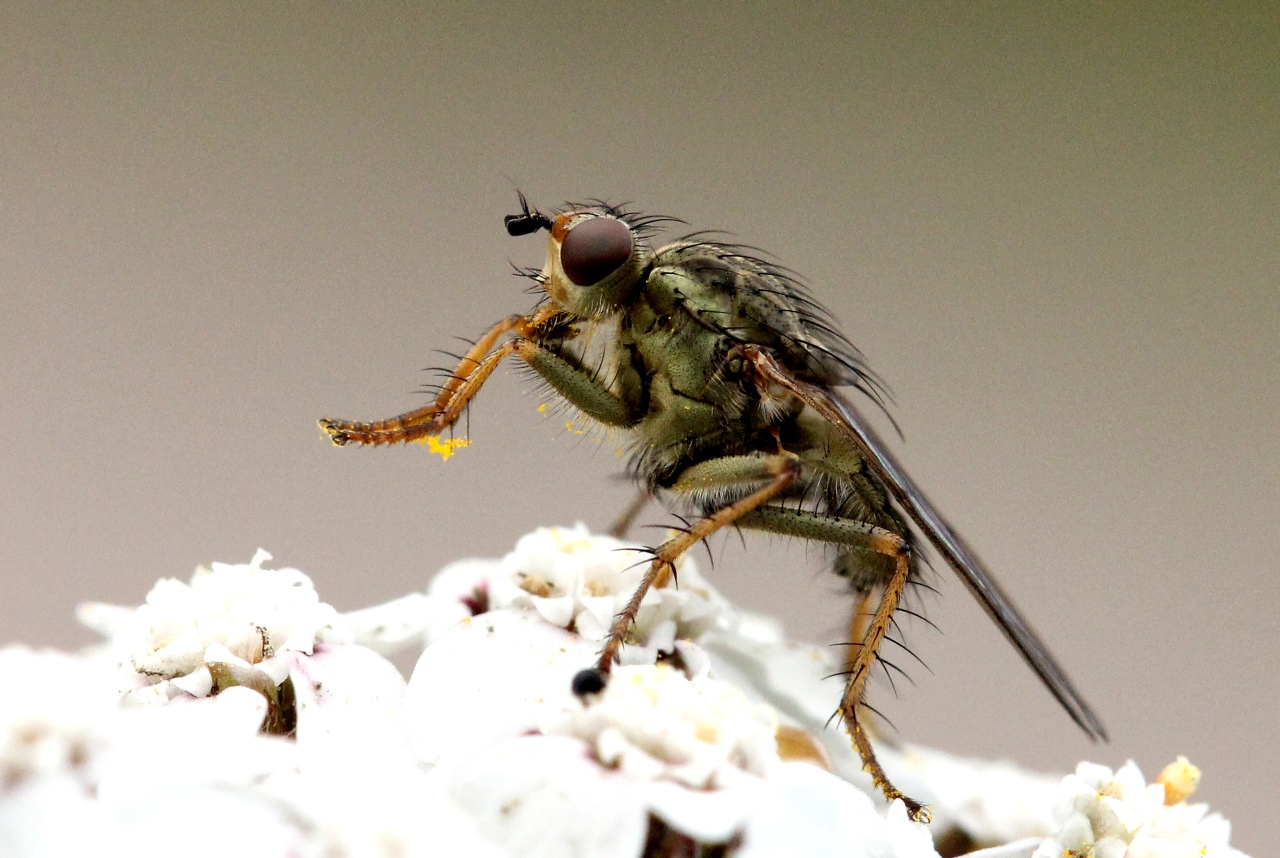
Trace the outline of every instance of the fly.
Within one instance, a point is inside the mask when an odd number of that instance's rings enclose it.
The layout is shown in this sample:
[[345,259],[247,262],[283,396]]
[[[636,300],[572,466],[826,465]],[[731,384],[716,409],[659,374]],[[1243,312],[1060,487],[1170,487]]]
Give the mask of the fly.
[[[881,388],[855,349],[792,273],[745,248],[696,233],[654,249],[654,228],[675,219],[641,214],[601,202],[573,203],[548,214],[531,208],[521,194],[521,212],[504,219],[510,236],[547,231],[547,259],[541,271],[528,271],[543,297],[532,313],[507,317],[478,339],[427,406],[378,422],[320,421],[333,443],[377,445],[436,438],[455,424],[498,365],[512,355],[523,361],[568,403],[597,422],[625,431],[630,439],[629,470],[644,491],[693,514],[689,526],[655,548],[642,581],[611,629],[594,667],[575,678],[575,691],[602,686],[648,589],[666,584],[680,555],[698,542],[729,525],[818,541],[834,547],[833,572],[847,578],[856,595],[846,686],[839,708],[865,769],[888,800],[903,799],[913,819],[928,821],[930,809],[895,789],[878,762],[859,716],[868,680],[905,590],[918,574],[919,534],[941,554],[1070,717],[1093,739],[1106,739],[1103,724],[967,543],[953,530],[840,388],[850,388],[881,405]],[[610,340],[598,358],[588,357],[593,333]]]

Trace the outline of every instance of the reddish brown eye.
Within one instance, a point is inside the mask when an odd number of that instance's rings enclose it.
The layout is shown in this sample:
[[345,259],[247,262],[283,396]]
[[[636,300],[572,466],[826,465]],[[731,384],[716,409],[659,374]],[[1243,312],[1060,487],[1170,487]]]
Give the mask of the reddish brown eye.
[[575,285],[586,286],[598,283],[619,268],[630,257],[632,249],[632,238],[630,228],[621,221],[611,217],[594,217],[574,225],[567,234],[561,246],[561,262],[565,273]]

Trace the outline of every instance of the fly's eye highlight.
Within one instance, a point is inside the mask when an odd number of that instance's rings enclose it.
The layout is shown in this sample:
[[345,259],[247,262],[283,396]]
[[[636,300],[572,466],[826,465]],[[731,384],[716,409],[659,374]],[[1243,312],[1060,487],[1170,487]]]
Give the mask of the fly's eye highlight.
[[568,232],[562,243],[560,256],[563,270],[571,282],[579,286],[588,286],[599,282],[614,272],[628,260],[632,252],[633,242],[630,228],[620,220],[609,217],[594,217],[574,225]]

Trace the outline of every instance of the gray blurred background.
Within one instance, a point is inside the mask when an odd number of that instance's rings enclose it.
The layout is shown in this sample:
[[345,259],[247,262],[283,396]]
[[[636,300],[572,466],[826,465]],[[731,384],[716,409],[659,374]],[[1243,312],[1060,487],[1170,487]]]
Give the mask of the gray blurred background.
[[[1234,820],[1237,846],[1259,855],[1277,838],[1276,548],[1280,487],[1280,13],[1274,3],[1111,5],[686,4],[184,5],[4,4],[0,17],[0,486],[1,640],[74,647],[91,640],[72,620],[81,599],[138,603],[158,576],[187,577],[200,562],[246,562],[259,545],[314,577],[322,597],[344,610],[405,594],[456,557],[502,555],[533,526],[581,521],[602,529],[630,496],[611,443],[568,433],[514,367],[495,376],[470,414],[472,446],[445,463],[422,448],[334,450],[315,427],[317,417],[381,418],[422,403],[423,372],[500,317],[532,306],[508,264],[541,265],[543,241],[504,235],[518,186],[539,206],[595,195],[731,232],[802,272],[894,391],[905,463],[989,562],[1109,724],[1112,744],[1090,747],[943,566],[926,609],[942,632],[911,624],[918,686],[878,687],[874,700],[908,740],[1050,770],[1134,758],[1150,778],[1179,753],[1205,768],[1200,796]],[[784,539],[718,537],[712,579],[741,604],[778,613],[797,637],[840,641],[849,601],[816,552]]]

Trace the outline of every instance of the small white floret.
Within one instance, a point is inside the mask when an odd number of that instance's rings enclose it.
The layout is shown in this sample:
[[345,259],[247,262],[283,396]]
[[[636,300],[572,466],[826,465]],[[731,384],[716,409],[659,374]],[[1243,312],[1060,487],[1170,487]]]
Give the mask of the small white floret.
[[[630,599],[650,565],[651,557],[642,547],[610,537],[591,534],[581,523],[572,527],[543,527],[521,538],[512,552],[505,556],[487,578],[488,609],[532,609],[551,624],[570,630],[591,641],[604,641],[616,617]],[[713,626],[728,609],[727,603],[699,576],[694,562],[687,556],[677,561],[675,579],[648,591],[620,656],[624,663],[653,664],[659,652],[670,652],[675,639],[695,639]]]
[[1057,858],[1072,851],[1107,858],[1243,858],[1242,853],[1229,846],[1230,826],[1219,814],[1209,813],[1207,805],[1186,803],[1185,781],[1177,791],[1168,792],[1161,780],[1148,785],[1137,766],[1131,760],[1115,771],[1097,764],[1081,763],[1073,774],[1063,779],[1057,811],[1060,827],[1054,835],[1044,840],[1034,853],[1034,858]]
[[681,672],[664,665],[617,667],[603,692],[586,704],[571,706],[546,725],[546,731],[574,736],[590,744],[601,762],[631,772],[633,776],[651,779],[665,778],[694,788],[712,788],[734,782],[742,773],[763,777],[778,760],[776,743],[777,717],[771,707],[749,703],[741,692],[729,684],[706,678],[690,680]]
[[142,606],[132,609],[89,603],[81,606],[77,614],[84,623],[106,635],[122,669],[122,680],[132,702],[164,702],[176,696],[204,696],[230,683],[263,689],[280,684],[289,670],[280,655],[289,652],[311,653],[322,631],[333,623],[337,615],[332,607],[320,601],[309,578],[296,569],[267,569],[262,566],[272,556],[260,548],[248,565],[215,563],[197,569],[188,583],[165,578],[155,584]]

